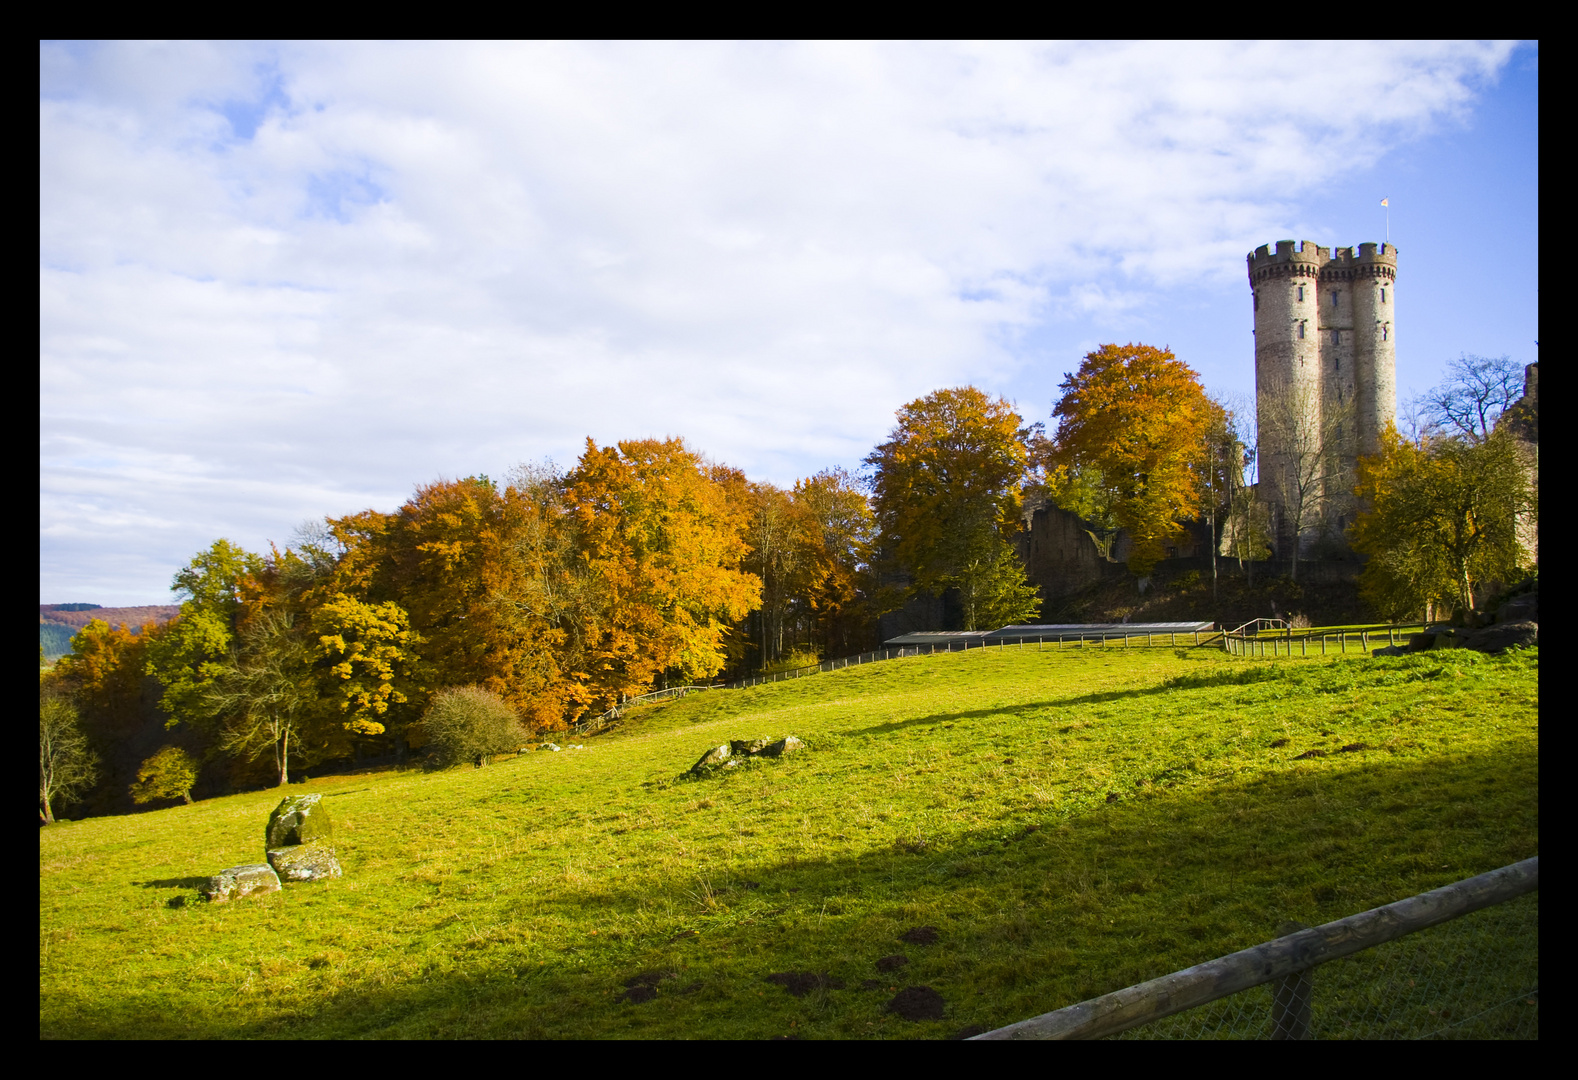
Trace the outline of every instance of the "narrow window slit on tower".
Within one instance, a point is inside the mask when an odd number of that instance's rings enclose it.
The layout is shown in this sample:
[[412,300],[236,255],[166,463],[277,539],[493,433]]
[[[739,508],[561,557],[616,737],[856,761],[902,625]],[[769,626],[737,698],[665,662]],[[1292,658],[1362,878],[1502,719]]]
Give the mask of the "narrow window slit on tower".
[[[1300,302],[1304,300],[1304,288],[1302,285],[1297,287],[1297,298]],[[1383,291],[1383,299],[1384,297],[1384,289]]]
[[1380,291],[1381,295],[1381,303],[1387,303],[1386,291],[1386,287],[1382,287]]
[[1299,340],[1303,340],[1305,336],[1305,324],[1301,321],[1298,325],[1298,333],[1297,335]]

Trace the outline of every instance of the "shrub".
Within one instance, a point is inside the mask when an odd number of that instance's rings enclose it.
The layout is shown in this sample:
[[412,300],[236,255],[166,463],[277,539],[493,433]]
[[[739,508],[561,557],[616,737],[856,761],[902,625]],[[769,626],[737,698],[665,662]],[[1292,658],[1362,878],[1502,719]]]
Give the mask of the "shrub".
[[143,762],[138,772],[136,781],[129,787],[134,803],[142,804],[165,798],[182,798],[188,805],[193,801],[189,793],[198,779],[199,763],[183,750],[173,746],[167,746]]
[[1173,586],[1177,591],[1184,592],[1191,591],[1202,587],[1203,581],[1200,571],[1196,570],[1189,570],[1178,576],[1173,582]]
[[495,693],[476,686],[445,689],[434,697],[421,722],[432,750],[430,760],[434,767],[443,768],[466,762],[482,767],[495,754],[516,750],[526,741],[527,734],[513,708]]

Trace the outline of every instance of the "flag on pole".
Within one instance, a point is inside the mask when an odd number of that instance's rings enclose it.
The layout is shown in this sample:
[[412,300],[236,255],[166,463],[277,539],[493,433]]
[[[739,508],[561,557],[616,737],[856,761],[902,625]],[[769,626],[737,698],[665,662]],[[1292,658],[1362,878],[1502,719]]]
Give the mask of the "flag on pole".
[[1389,198],[1383,198],[1380,204],[1384,207],[1389,207]]

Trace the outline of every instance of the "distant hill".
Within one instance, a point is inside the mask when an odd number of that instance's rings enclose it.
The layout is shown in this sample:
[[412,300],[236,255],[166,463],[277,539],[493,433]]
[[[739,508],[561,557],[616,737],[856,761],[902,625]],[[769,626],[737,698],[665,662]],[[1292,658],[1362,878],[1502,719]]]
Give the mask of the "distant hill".
[[146,625],[165,623],[179,613],[179,605],[152,605],[133,607],[105,607],[83,603],[70,604],[40,605],[40,641],[46,660],[53,661],[70,651],[70,637],[93,619],[99,619],[113,626],[125,625],[135,631]]

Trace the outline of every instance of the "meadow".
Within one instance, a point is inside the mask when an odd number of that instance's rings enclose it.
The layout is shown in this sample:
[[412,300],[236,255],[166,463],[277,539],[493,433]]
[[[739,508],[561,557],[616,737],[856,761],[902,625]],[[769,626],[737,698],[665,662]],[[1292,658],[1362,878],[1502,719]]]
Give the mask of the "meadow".
[[[289,787],[326,796],[345,877],[221,905],[198,900],[197,886],[219,868],[262,860],[263,823],[282,792],[252,792],[144,814],[63,823],[40,831],[40,1034],[45,1038],[941,1038],[1002,1025],[1260,942],[1285,919],[1315,925],[1538,854],[1538,650],[1490,656],[1458,650],[1389,658],[1233,659],[1211,649],[1026,648],[894,660],[745,690],[708,692],[634,711],[579,750],[529,752],[485,767],[324,777]],[[727,739],[799,735],[806,750],[695,780],[685,772],[704,750]],[[886,1007],[906,986],[939,994],[941,1016],[909,1021]]]

